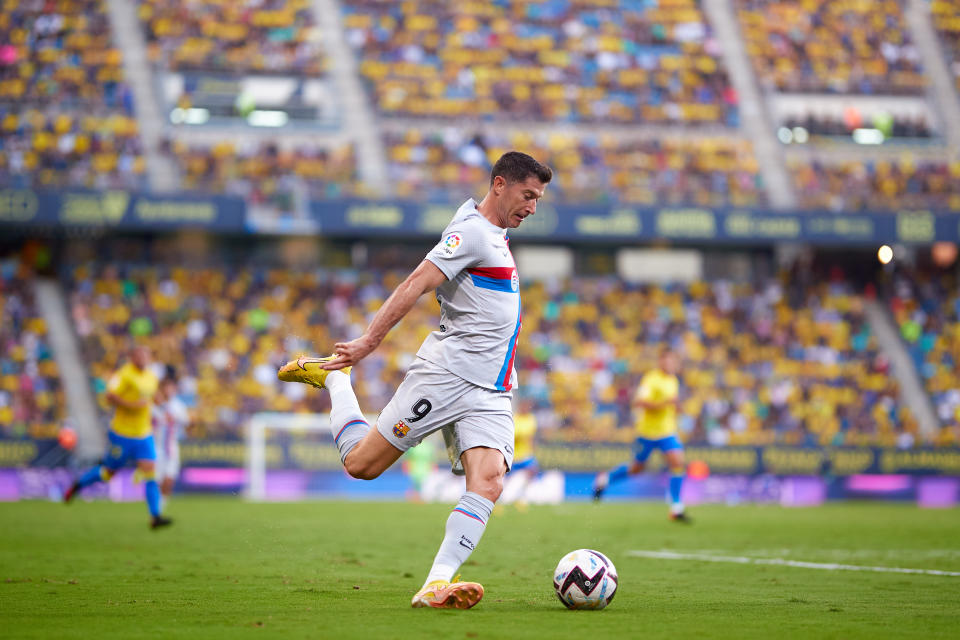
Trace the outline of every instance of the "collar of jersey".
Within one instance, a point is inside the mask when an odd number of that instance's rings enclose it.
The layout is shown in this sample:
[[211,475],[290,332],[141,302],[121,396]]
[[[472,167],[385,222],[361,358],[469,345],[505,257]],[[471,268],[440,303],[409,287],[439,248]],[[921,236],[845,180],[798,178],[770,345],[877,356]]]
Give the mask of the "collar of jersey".
[[473,198],[468,198],[458,210],[458,218],[461,213],[467,214],[474,212],[479,216],[483,223],[487,225],[491,231],[495,231],[499,235],[500,235],[506,240],[508,229],[502,228],[490,222],[486,217],[479,213],[477,204]]

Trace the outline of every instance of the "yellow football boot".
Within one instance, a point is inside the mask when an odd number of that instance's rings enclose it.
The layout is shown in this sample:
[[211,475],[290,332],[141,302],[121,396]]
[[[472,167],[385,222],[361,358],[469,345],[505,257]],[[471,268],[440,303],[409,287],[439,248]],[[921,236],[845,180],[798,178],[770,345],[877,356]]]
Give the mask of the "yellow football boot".
[[[320,368],[323,363],[333,360],[338,356],[333,355],[324,357],[299,356],[296,360],[292,360],[281,367],[278,372],[278,378],[285,382],[298,382],[311,385],[319,389],[325,388],[324,383],[330,371]],[[352,367],[346,367],[339,370],[349,376]]]
[[458,575],[453,582],[442,580],[433,581],[426,585],[415,594],[411,602],[412,608],[420,608],[427,607],[453,609],[468,609],[479,603],[484,594],[483,586],[478,583],[470,582],[460,582]]

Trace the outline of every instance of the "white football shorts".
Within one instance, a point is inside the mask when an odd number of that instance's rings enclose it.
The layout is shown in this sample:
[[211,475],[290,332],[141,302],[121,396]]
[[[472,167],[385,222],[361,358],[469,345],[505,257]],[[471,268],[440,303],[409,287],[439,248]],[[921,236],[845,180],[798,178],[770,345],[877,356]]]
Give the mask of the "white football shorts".
[[155,465],[157,482],[161,482],[166,478],[178,479],[180,472],[180,457],[179,444],[175,439],[168,443],[158,443],[156,450],[156,460]]
[[397,449],[404,451],[420,443],[425,437],[442,428],[454,474],[462,474],[463,470],[459,458],[463,451],[480,446],[500,450],[509,469],[513,463],[514,425],[510,391],[496,391],[475,385],[431,362],[417,358],[390,401],[380,414],[377,423],[377,430]]

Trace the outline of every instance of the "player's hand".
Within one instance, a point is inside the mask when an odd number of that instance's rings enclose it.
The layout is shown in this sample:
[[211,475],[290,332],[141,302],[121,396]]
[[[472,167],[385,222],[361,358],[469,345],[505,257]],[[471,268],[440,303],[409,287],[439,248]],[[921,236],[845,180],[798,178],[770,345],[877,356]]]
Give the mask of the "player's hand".
[[348,366],[353,366],[365,357],[375,349],[378,343],[365,334],[359,338],[349,342],[335,344],[334,349],[335,359],[321,365],[323,369],[330,370],[337,370],[342,369]]

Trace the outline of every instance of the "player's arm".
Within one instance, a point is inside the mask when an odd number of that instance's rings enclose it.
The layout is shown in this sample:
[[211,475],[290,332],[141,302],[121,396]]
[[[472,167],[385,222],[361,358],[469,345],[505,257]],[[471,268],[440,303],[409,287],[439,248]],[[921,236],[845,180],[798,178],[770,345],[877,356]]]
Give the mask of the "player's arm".
[[633,408],[638,408],[653,411],[660,410],[672,404],[677,404],[677,397],[670,398],[659,401],[655,401],[651,399],[654,391],[653,384],[649,379],[645,377],[639,386],[632,402]]
[[334,345],[337,358],[323,365],[324,369],[335,370],[354,365],[375,349],[393,326],[397,324],[412,308],[423,293],[435,290],[448,279],[443,273],[431,260],[424,260],[397,288],[380,308],[363,335],[355,340]]
[[108,383],[106,396],[107,402],[113,406],[130,410],[140,409],[147,406],[147,400],[141,400],[132,401],[124,399],[120,395],[126,386],[127,381],[121,372],[117,372],[111,378]]

